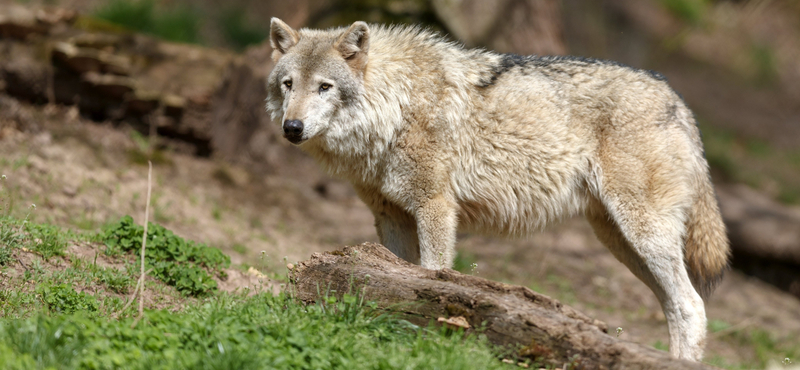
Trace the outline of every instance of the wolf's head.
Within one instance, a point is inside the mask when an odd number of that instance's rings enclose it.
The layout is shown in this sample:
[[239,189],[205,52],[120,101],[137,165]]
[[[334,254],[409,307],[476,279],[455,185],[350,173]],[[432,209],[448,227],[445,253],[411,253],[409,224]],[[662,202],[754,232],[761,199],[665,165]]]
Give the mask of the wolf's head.
[[[296,31],[277,18],[271,18],[270,42],[273,49],[272,59],[277,63],[268,78],[267,87],[268,92],[267,109],[271,114],[273,120],[282,123],[284,137],[294,144],[300,144],[320,136],[331,130],[342,131],[348,128],[336,124],[336,117],[340,109],[350,104],[363,93],[362,81],[367,62],[369,42],[369,28],[365,22],[356,22],[348,28],[324,31],[314,30],[304,30]],[[345,132],[336,132],[340,135]]]

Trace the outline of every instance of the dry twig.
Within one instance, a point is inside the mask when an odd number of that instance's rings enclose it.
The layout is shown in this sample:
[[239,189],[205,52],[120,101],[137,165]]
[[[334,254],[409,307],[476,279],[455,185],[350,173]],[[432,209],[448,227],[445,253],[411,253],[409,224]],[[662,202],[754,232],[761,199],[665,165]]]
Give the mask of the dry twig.
[[148,171],[148,182],[145,211],[143,237],[142,242],[140,266],[141,266],[140,275],[135,288],[129,300],[120,312],[123,312],[128,309],[138,295],[139,301],[138,315],[131,326],[132,328],[136,326],[143,316],[144,300],[143,292],[144,290],[144,281],[146,276],[145,265],[146,239],[147,240],[149,214],[149,206],[151,198],[152,180],[152,162],[148,161],[149,170]]

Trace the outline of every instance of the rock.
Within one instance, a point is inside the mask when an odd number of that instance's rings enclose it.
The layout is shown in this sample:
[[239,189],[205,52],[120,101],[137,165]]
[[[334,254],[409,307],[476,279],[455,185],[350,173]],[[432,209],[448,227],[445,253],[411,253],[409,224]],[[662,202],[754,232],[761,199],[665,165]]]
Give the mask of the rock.
[[130,74],[131,64],[130,60],[124,56],[114,54],[110,52],[96,49],[79,47],[72,43],[62,42],[57,42],[53,47],[53,56],[62,62],[73,71],[80,74],[89,72],[104,73],[108,73],[126,76]]
[[27,7],[15,4],[0,5],[0,37],[8,37],[20,39],[25,39],[32,34],[43,34],[47,32],[48,27],[38,22],[35,12]]
[[[122,99],[128,94],[134,91],[135,87],[135,82],[131,78],[109,74],[101,74],[93,71],[82,74],[82,80],[92,85],[97,91],[115,98]],[[129,106],[133,103],[129,101]]]

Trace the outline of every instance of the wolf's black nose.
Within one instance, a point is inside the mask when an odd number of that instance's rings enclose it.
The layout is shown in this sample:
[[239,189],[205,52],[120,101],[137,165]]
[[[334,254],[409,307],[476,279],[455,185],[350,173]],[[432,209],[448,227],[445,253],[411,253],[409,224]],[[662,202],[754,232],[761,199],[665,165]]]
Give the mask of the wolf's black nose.
[[283,124],[284,133],[286,137],[298,137],[302,136],[304,126],[301,120],[286,120]]

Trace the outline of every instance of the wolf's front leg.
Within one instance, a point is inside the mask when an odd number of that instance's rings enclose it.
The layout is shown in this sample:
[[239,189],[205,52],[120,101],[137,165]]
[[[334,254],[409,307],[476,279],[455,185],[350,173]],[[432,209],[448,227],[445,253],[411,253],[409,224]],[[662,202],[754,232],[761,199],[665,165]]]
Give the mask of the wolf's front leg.
[[424,267],[430,269],[452,268],[455,256],[455,248],[457,225],[457,214],[454,202],[448,201],[443,195],[427,200],[419,205],[416,213],[417,233],[419,238],[420,258],[420,264]]

